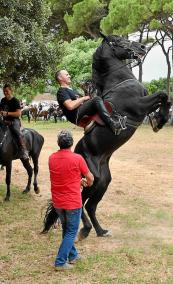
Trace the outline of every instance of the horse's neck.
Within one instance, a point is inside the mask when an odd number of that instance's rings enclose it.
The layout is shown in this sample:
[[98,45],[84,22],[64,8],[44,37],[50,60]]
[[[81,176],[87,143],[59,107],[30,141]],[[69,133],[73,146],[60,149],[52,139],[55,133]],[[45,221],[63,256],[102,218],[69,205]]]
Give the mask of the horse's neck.
[[104,80],[104,90],[110,89],[112,87],[110,86],[115,86],[127,80],[132,79],[136,79],[134,75],[131,71],[131,70],[126,67],[122,68],[118,70],[117,68],[117,71],[115,66],[115,70],[108,73]]
[[6,146],[5,148],[7,149],[9,144],[10,146],[12,142],[12,136],[11,132],[8,127],[7,127],[0,125],[0,143],[1,143],[0,145],[1,147],[5,145]]
[[129,79],[136,79],[132,72],[129,68],[125,66],[121,63],[122,64],[116,64],[118,65],[111,64],[105,73],[101,72],[100,72],[96,69],[93,68],[93,80],[97,90],[97,94],[100,96],[101,95],[108,90],[112,89],[111,88],[116,86]]

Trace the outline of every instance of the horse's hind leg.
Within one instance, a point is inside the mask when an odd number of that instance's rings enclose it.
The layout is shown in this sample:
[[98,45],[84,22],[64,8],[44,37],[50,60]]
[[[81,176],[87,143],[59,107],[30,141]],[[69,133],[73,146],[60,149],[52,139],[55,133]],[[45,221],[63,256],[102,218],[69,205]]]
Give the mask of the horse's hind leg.
[[5,165],[6,167],[6,181],[7,189],[6,196],[4,200],[7,201],[11,200],[10,199],[10,195],[11,195],[10,191],[11,177],[12,163],[12,161],[9,162],[9,163]]
[[36,194],[39,194],[40,192],[38,185],[37,178],[39,168],[38,165],[38,156],[33,156],[32,158],[34,166],[34,180],[33,184],[34,186],[34,190]]
[[88,200],[85,206],[85,208],[87,211],[88,215],[90,218],[92,224],[95,229],[97,236],[101,236],[102,237],[107,236],[110,234],[108,230],[102,228],[99,223],[96,217],[96,211],[98,203],[100,202],[103,196],[106,191],[111,179],[110,171],[107,163],[105,163],[101,168],[101,174],[100,178],[96,184],[93,186],[95,187],[94,192]]
[[92,225],[85,213],[84,210],[84,209],[83,207],[81,218],[83,223],[83,227],[81,228],[79,233],[78,235],[78,239],[79,241],[83,239],[87,238],[92,228]]
[[96,217],[96,211],[98,203],[102,198],[101,196],[99,197],[89,199],[85,207],[95,230],[97,235],[98,236],[102,237],[107,236],[110,234],[108,230],[107,229],[103,229],[99,223]]
[[33,170],[29,162],[29,159],[25,160],[21,159],[23,165],[27,172],[28,176],[28,180],[27,185],[24,191],[22,192],[24,193],[28,193],[30,190],[31,186],[31,182],[32,178]]

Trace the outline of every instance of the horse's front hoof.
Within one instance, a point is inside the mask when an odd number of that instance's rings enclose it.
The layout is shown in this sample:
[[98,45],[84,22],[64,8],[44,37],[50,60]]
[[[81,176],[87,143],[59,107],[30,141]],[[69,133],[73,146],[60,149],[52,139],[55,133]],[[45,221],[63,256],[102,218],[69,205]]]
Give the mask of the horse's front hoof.
[[168,96],[166,92],[162,91],[158,92],[160,97],[162,101],[163,102],[167,102],[168,98]]
[[160,129],[158,127],[154,127],[153,130],[154,132],[158,132]]

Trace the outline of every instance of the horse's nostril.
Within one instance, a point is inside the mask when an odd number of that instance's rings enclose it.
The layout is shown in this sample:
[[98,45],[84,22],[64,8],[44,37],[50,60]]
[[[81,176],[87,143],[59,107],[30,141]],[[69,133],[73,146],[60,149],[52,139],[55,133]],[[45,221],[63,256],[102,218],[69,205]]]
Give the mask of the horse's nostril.
[[144,49],[145,49],[145,45],[141,45],[141,48]]

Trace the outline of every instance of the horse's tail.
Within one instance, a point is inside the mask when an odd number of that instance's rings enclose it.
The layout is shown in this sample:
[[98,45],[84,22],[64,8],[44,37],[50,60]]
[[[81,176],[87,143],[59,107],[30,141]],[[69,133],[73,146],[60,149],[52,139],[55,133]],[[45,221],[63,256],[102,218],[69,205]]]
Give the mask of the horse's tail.
[[50,229],[53,225],[55,225],[59,217],[54,207],[53,208],[53,204],[52,201],[49,201],[47,210],[46,211],[45,216],[43,222],[43,229],[41,233],[42,234],[46,234]]

